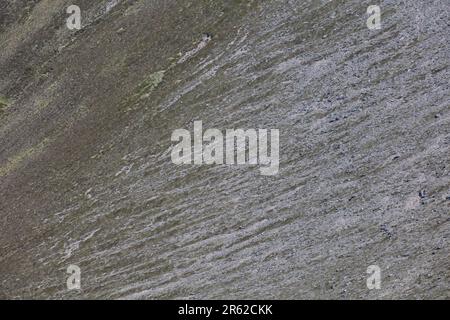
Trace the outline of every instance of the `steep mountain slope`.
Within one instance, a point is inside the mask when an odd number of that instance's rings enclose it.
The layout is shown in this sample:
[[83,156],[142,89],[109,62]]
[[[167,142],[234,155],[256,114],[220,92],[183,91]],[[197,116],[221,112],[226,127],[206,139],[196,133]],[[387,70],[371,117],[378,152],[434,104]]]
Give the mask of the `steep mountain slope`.
[[[368,1],[282,0],[275,1],[141,0],[75,1],[82,8],[83,30],[73,32],[66,27],[66,8],[74,2],[62,0],[2,1],[0,5],[0,298],[433,298],[449,298],[450,120],[449,61],[449,2],[444,0],[408,1],[378,1],[382,9],[382,30],[369,30],[366,25]],[[195,120],[202,120],[204,128],[276,128],[280,130],[280,173],[275,176],[262,176],[255,166],[175,166],[170,159],[172,131],[181,128],[191,130]],[[66,290],[67,269],[73,263],[82,270],[82,291]],[[366,288],[367,266],[378,265],[382,271],[382,289],[370,291]]]

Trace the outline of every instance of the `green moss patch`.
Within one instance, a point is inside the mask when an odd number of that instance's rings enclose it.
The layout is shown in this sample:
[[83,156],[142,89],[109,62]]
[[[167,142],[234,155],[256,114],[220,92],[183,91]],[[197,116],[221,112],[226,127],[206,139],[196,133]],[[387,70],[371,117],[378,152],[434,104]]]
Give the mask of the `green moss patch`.
[[6,109],[9,105],[10,104],[9,100],[4,97],[0,96],[0,116],[4,113]]
[[134,94],[130,97],[126,99],[125,103],[123,104],[126,108],[126,112],[132,111],[136,104],[141,100],[148,98],[155,89],[160,85],[164,78],[166,71],[162,70],[152,74],[145,79],[135,90]]

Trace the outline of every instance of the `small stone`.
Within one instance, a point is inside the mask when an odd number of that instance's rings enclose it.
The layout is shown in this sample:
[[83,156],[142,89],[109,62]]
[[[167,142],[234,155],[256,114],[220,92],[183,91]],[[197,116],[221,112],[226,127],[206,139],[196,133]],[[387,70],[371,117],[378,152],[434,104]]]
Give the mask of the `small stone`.
[[341,119],[338,117],[335,118],[330,120],[329,123],[333,123],[338,121]]
[[92,192],[93,188],[88,189],[85,193],[85,195],[88,199],[92,199],[91,190]]
[[392,232],[390,231],[386,225],[381,225],[380,227],[380,231],[381,231],[385,234],[390,238],[393,236]]
[[213,36],[212,34],[208,33],[203,33],[202,36],[202,40],[204,41],[208,41],[212,40]]

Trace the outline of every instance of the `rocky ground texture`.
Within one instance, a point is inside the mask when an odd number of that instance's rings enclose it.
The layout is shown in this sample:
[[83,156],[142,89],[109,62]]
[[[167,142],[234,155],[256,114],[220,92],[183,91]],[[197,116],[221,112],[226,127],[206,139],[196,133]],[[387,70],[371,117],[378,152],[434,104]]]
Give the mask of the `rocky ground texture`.
[[[450,298],[450,293],[450,122],[449,57],[450,3],[446,0],[302,0],[245,1],[241,0],[1,0],[0,13],[0,298],[110,299],[205,298],[343,299]],[[176,128],[192,129],[195,120],[202,120],[204,128],[263,128],[280,130],[280,170],[277,176],[262,176],[255,166],[176,166],[170,161],[171,135]],[[73,3],[81,7],[83,28],[78,31],[66,28],[66,8]],[[81,291],[67,291],[67,267],[73,263],[81,268]],[[382,8],[382,29],[368,30],[366,7],[375,4]],[[368,265],[378,265],[382,272],[381,290],[368,290],[366,283]]]

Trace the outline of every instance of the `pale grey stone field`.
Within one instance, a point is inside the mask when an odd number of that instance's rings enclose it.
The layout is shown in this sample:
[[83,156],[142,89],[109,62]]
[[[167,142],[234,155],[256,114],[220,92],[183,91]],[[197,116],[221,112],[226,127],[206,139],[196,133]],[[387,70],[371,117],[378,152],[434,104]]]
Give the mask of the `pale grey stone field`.
[[[123,0],[119,1],[20,0],[0,2],[0,299],[448,299],[450,295],[450,112],[449,61],[450,2],[446,0],[400,1],[252,0]],[[171,161],[172,131],[182,128],[192,131],[195,120],[207,128],[279,129],[279,174],[262,176],[257,165],[176,165]],[[68,30],[66,8],[73,3],[82,8],[82,30]],[[67,267],[77,265],[81,271],[81,290],[67,290]],[[381,269],[381,289],[368,290],[366,269],[373,264]],[[381,7],[381,30],[369,30],[367,7],[375,4]]]

